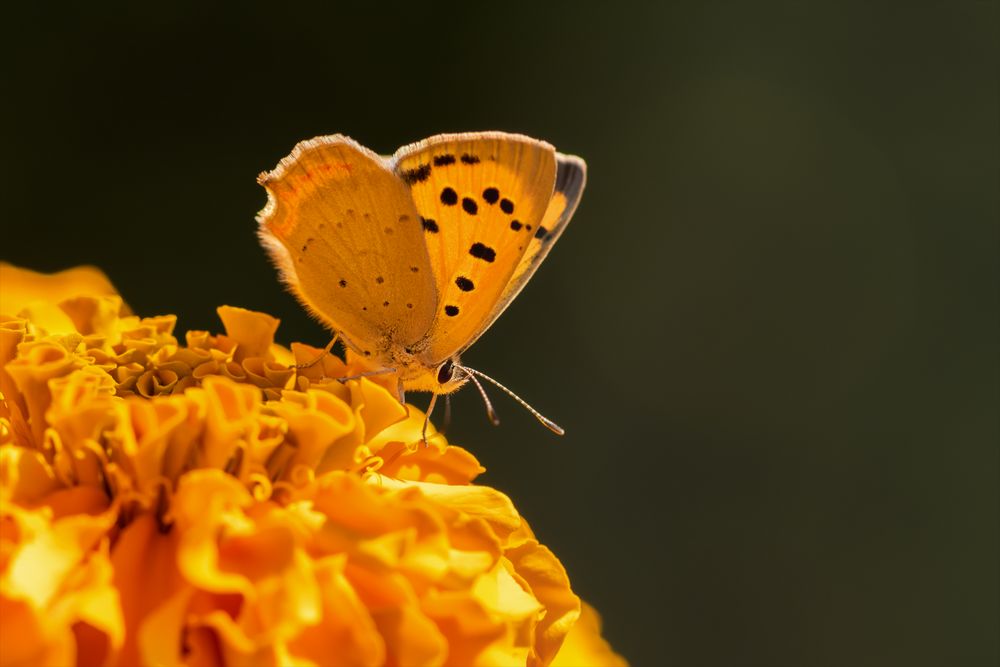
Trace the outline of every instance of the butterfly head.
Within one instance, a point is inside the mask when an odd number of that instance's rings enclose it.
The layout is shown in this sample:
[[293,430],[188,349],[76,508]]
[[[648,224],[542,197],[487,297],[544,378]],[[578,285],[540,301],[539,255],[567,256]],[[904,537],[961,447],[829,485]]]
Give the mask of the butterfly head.
[[429,371],[433,376],[434,386],[432,392],[439,394],[450,394],[462,387],[469,381],[469,375],[461,371],[458,362],[458,358],[447,360]]
[[457,390],[467,383],[469,379],[468,373],[462,372],[458,357],[451,358],[437,364],[429,364],[422,360],[418,356],[405,353],[396,353],[391,363],[386,365],[401,369],[400,376],[407,390],[431,392],[435,394],[450,394]]

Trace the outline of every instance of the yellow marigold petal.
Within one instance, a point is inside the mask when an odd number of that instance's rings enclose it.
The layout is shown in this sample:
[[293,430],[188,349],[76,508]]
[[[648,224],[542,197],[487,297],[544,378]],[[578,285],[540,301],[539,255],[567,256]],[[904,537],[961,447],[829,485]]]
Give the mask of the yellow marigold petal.
[[112,428],[116,418],[115,407],[120,401],[111,396],[112,385],[109,376],[101,372],[96,372],[91,368],[85,368],[48,382],[51,402],[44,416],[47,423],[58,432],[64,442],[70,443],[71,449],[77,449],[86,440],[99,440],[104,430]]
[[30,322],[30,331],[41,336],[61,336],[77,334],[76,326],[72,319],[55,303],[37,301],[26,304],[14,314],[24,318]]
[[295,368],[284,365],[274,361],[270,361],[262,357],[248,357],[243,360],[241,365],[249,381],[259,387],[266,388],[291,389],[296,372]]
[[57,343],[48,341],[40,341],[20,346],[18,357],[6,364],[5,369],[13,380],[24,401],[33,439],[37,446],[41,444],[46,424],[44,419],[51,400],[51,396],[48,384],[49,380],[63,376],[84,365],[84,362],[69,353],[65,347]]
[[295,366],[296,362],[294,354],[288,347],[275,343],[269,349],[269,357],[278,365],[286,368]]
[[436,435],[428,428],[428,446],[420,445],[423,414],[410,407],[411,414],[405,421],[390,426],[368,442],[368,446],[385,461],[379,471],[383,475],[403,480],[428,482],[452,485],[466,485],[486,470],[471,453],[460,447],[446,444],[444,437]]
[[259,430],[257,417],[260,407],[260,390],[252,386],[237,383],[223,377],[206,377],[203,384],[204,395],[206,399],[205,436],[201,465],[211,468],[222,468],[230,459],[239,445],[250,441]]
[[415,488],[436,502],[474,517],[484,519],[503,541],[519,527],[522,521],[509,497],[498,491],[489,487],[469,485],[465,486],[454,486],[421,482],[405,482],[377,474],[371,477],[369,483],[391,489]]
[[186,631],[184,645],[186,650],[184,663],[185,667],[227,667],[224,658],[217,634],[209,627],[190,626]]
[[109,585],[110,569],[103,554],[96,554],[79,564],[72,574],[71,580],[65,582],[59,598],[44,609],[35,608],[29,601],[9,598],[6,591],[0,590],[0,617],[3,623],[3,634],[0,643],[0,664],[10,665],[63,667],[67,665],[114,665],[123,639],[124,630],[117,604],[117,592]]
[[569,579],[562,565],[548,548],[532,540],[505,552],[516,574],[525,581],[531,592],[545,607],[545,613],[535,630],[534,650],[529,665],[547,665],[557,653],[566,635],[577,621],[580,613],[580,599],[571,591]]
[[383,463],[378,470],[381,474],[401,480],[418,481],[455,485],[468,484],[486,470],[471,453],[457,446],[449,445],[444,435],[439,433],[432,423],[428,423],[426,447],[422,442],[425,414],[413,405],[407,405],[408,414],[405,420],[395,423],[368,440],[367,446],[382,459]]
[[51,466],[40,452],[10,445],[0,446],[0,498],[6,501],[14,502],[27,506],[40,502],[42,498],[60,488],[61,484],[57,479]]
[[171,507],[171,517],[182,537],[178,549],[178,566],[185,579],[195,586],[210,592],[252,594],[252,585],[243,574],[223,571],[221,567],[218,540],[222,532],[249,531],[253,527],[242,511],[253,503],[253,498],[238,480],[216,469],[201,469],[187,473],[180,478]]
[[219,306],[217,311],[226,331],[226,335],[237,343],[234,359],[239,362],[247,358],[258,357],[268,358],[274,335],[280,323],[278,319],[266,314],[237,307],[229,306]]
[[119,591],[112,584],[112,569],[106,554],[102,553],[89,559],[84,567],[76,571],[78,591],[73,597],[74,614],[72,628],[75,635],[77,650],[77,665],[117,665],[117,657],[124,642],[125,627],[120,605]]
[[35,301],[44,301],[55,304],[63,301],[68,298],[84,295],[96,296],[115,295],[117,291],[103,272],[93,266],[81,266],[50,274],[42,273],[14,266],[5,262],[0,263],[0,311],[9,314],[14,314],[28,304]]
[[336,446],[329,449],[326,455],[316,466],[316,474],[322,474],[329,471],[342,470],[352,467],[356,462],[354,456],[358,446],[370,439],[391,425],[406,418],[406,408],[384,387],[366,378],[347,382],[349,393],[349,402],[355,414],[355,427],[353,432],[345,436]]
[[244,633],[232,616],[224,611],[213,611],[191,622],[194,626],[200,625],[213,632],[217,640],[222,662],[227,667],[286,667],[280,660],[277,647],[272,643],[256,643]]
[[388,427],[406,418],[407,410],[392,393],[383,386],[368,378],[362,378],[349,384],[352,396],[352,404],[359,406],[359,416],[365,425],[364,440],[370,439]]
[[64,630],[56,641],[50,638],[44,616],[38,613],[29,601],[22,599],[11,599],[0,590],[0,619],[2,619],[2,641],[0,641],[0,663],[6,667],[64,667],[75,663],[75,647]]
[[[114,583],[120,594],[124,621],[127,632],[121,655],[123,665],[138,665],[155,656],[158,661],[147,661],[151,664],[172,664],[167,659],[180,648],[180,637],[176,629],[156,618],[157,611],[170,604],[174,597],[190,591],[190,587],[185,586],[177,566],[178,532],[161,530],[154,516],[147,514],[137,518],[123,530],[112,551],[111,560],[114,570]],[[150,644],[150,640],[158,640],[168,645]],[[148,635],[149,639],[141,646],[140,639]]]
[[508,563],[498,563],[491,572],[478,578],[470,591],[471,595],[496,617],[502,617],[510,624],[518,624],[536,619],[543,608],[539,601],[516,579],[512,576]]
[[515,646],[513,632],[502,621],[493,617],[481,603],[465,592],[435,592],[422,601],[422,609],[433,621],[447,641],[448,649],[446,665],[476,667],[485,667],[489,665],[524,665],[527,657],[528,646]]
[[[325,517],[322,531],[317,537],[319,547],[330,552],[348,551],[364,541],[403,529],[421,530],[425,532],[441,531],[442,527],[424,513],[419,513],[419,509],[392,502],[381,496],[377,490],[367,485],[354,475],[338,472],[325,475],[317,480],[311,498],[314,509]],[[418,512],[420,518],[425,520],[418,525],[416,521]]]
[[65,517],[49,523],[47,513],[19,511],[14,515],[21,525],[24,540],[10,558],[7,569],[3,576],[3,586],[7,591],[30,600],[40,608],[48,604],[56,594],[64,579],[90,550],[94,548],[115,520],[116,512],[112,511],[96,515],[80,514]]
[[12,426],[15,421],[26,417],[27,407],[14,380],[5,369],[5,365],[17,357],[17,346],[27,338],[27,322],[22,319],[0,315],[0,395],[0,416],[10,422]]
[[154,401],[131,399],[125,402],[115,433],[116,441],[132,462],[136,486],[150,497],[155,493],[161,480],[175,481],[191,455],[202,429],[198,404],[186,396],[172,396]]
[[385,662],[385,644],[372,617],[344,574],[346,556],[332,556],[324,558],[316,563],[316,574],[323,601],[322,620],[316,626],[308,627],[289,643],[289,649],[294,655],[308,659],[318,665],[333,667],[347,667],[356,666],[377,667]]
[[110,501],[103,489],[96,486],[73,486],[71,487],[58,489],[38,500],[32,507],[48,509],[51,513],[53,520],[76,514],[87,514],[95,516],[107,511],[111,505]]
[[315,625],[321,617],[321,597],[309,556],[303,549],[297,529],[297,518],[284,509],[269,503],[255,505],[245,488],[234,479],[217,471],[195,471],[182,477],[174,501],[176,526],[182,533],[178,554],[180,570],[187,581],[198,588],[215,593],[238,593],[243,599],[233,626],[213,624],[225,634],[231,651],[246,655],[246,642],[258,647],[281,638],[292,638],[305,627]]
[[628,663],[623,657],[616,653],[601,635],[601,618],[591,606],[583,602],[580,617],[568,634],[562,646],[551,663],[551,667],[627,667]]
[[76,332],[86,336],[96,334],[102,336],[115,337],[119,316],[123,314],[124,302],[118,294],[101,296],[81,294],[58,302],[59,307],[71,321]]
[[[73,515],[52,521],[48,511],[27,511],[4,503],[1,511],[17,526],[16,535],[5,530],[3,569],[0,579],[0,603],[5,630],[9,622],[22,630],[13,646],[4,646],[13,663],[20,659],[26,664],[71,664],[77,657],[85,664],[106,664],[121,646],[124,634],[117,593],[111,586],[111,569],[108,563],[106,535],[118,512],[110,511],[95,516]],[[31,641],[33,646],[18,645],[20,641]],[[86,624],[89,629],[79,630],[79,624]],[[78,643],[75,628],[84,644]]]
[[[330,393],[312,390],[302,393],[289,393],[287,397],[292,400],[276,402],[268,406],[269,410],[286,422],[288,445],[293,449],[282,465],[287,474],[294,466],[303,465],[315,469],[328,453],[329,448],[342,437],[354,431],[356,427],[356,418],[351,406]],[[341,470],[352,467],[354,446],[340,447]],[[330,467],[336,464],[327,462]]]
[[138,626],[133,629],[138,650],[128,655],[130,660],[133,654],[135,662],[131,662],[123,657],[121,665],[138,664],[164,666],[180,666],[192,663],[185,651],[188,641],[185,624],[187,620],[188,608],[194,590],[189,587],[181,586],[171,591],[171,595],[160,604],[147,610]]
[[410,665],[419,665],[429,667],[444,665],[449,653],[448,641],[437,625],[416,606],[409,604],[401,607],[374,612],[373,617],[380,634],[384,638],[386,647],[386,664],[403,666]]

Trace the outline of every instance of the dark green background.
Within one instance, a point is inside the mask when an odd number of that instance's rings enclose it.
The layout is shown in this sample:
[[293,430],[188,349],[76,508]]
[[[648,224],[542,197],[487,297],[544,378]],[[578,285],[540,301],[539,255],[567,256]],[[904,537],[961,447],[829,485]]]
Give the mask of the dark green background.
[[566,438],[553,437],[513,403],[496,394],[504,425],[490,428],[473,390],[459,396],[451,439],[470,448],[490,470],[484,480],[507,492],[565,564],[578,593],[601,610],[610,642],[636,665],[996,665],[998,659],[998,404],[998,153],[997,4],[988,2],[770,4],[684,1],[668,6],[536,2],[285,5],[82,8],[6,16],[3,99],[2,257],[47,271],[85,262],[102,266],[140,314],[178,313],[182,328],[220,329],[213,309],[222,302],[270,312],[282,318],[280,339],[325,344],[327,337],[280,287],[255,238],[254,215],[266,199],[254,180],[303,138],[343,132],[382,153],[437,132],[500,129],[541,137],[589,162],[591,179],[575,221],[526,291],[464,360],[509,384],[568,430]]

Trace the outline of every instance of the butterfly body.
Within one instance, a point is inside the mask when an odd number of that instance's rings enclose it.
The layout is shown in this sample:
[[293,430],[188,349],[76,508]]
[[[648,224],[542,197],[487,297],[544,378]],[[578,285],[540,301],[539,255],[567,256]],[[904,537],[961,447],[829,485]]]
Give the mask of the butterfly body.
[[268,203],[258,216],[260,237],[290,289],[310,312],[342,337],[346,345],[381,368],[396,370],[402,389],[447,394],[461,387],[472,376],[459,364],[459,357],[492,323],[520,291],[567,224],[580,198],[587,169],[580,158],[558,154],[549,144],[517,134],[486,132],[436,136],[401,148],[391,157],[382,157],[342,135],[320,137],[298,144],[276,169],[258,178],[268,193]]

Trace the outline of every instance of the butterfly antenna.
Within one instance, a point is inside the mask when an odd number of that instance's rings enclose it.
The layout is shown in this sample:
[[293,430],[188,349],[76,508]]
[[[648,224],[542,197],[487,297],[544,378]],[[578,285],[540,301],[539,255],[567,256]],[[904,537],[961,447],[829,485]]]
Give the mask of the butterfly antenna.
[[438,398],[438,394],[433,394],[425,415],[425,418],[422,429],[422,440],[425,447],[428,447],[427,434],[427,430],[430,419]]
[[531,413],[534,417],[555,434],[560,435],[564,435],[565,431],[554,422],[543,415],[512,391],[499,382],[485,374],[477,370],[467,367],[462,366],[461,369],[470,374],[470,378],[477,376],[492,383],[516,401]]
[[474,375],[470,373],[468,376],[478,390],[485,404],[488,418],[493,425],[497,427],[500,423],[500,420],[484,388]]

